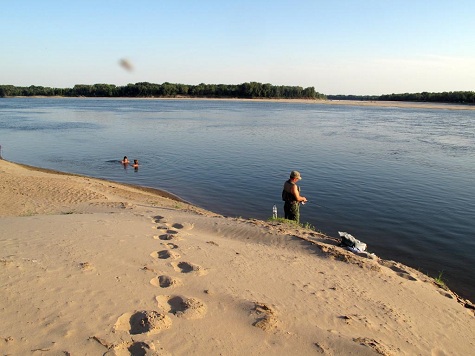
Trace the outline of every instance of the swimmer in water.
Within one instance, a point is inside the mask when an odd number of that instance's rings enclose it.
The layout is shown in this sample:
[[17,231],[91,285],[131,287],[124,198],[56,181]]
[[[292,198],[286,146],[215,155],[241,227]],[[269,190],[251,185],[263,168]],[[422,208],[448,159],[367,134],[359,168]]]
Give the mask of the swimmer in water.
[[138,160],[136,159],[134,159],[133,167],[136,169],[138,168],[139,164],[138,165]]
[[126,165],[130,162],[129,161],[127,157],[128,156],[124,156],[123,160],[120,162],[124,165]]

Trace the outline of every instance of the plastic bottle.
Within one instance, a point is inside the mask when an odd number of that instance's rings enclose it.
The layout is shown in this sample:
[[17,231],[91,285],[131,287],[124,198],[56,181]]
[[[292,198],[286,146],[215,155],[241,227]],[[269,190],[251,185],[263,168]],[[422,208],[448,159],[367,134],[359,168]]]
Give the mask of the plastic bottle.
[[273,218],[276,219],[277,217],[277,207],[275,204],[273,207]]

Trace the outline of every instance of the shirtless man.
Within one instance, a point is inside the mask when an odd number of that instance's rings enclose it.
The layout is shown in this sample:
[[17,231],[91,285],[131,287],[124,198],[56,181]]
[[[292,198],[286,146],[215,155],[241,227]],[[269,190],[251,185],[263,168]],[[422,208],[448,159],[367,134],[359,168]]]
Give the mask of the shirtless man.
[[298,187],[296,183],[301,179],[302,179],[300,173],[297,171],[292,171],[290,175],[290,179],[285,182],[282,193],[282,199],[285,201],[284,206],[285,219],[294,220],[299,222],[300,217],[299,208],[299,204],[307,202],[306,198],[300,195],[300,187]]

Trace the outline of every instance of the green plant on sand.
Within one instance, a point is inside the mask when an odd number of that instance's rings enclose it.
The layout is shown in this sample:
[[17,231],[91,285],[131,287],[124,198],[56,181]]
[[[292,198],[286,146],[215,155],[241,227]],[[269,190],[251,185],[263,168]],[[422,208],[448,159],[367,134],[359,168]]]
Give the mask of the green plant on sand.
[[444,271],[440,271],[438,276],[434,278],[435,283],[442,288],[447,289],[447,287],[446,283],[445,283],[442,278],[443,272]]
[[277,218],[272,217],[267,220],[267,221],[271,222],[275,222],[282,223],[298,228],[298,227],[311,230],[316,230],[314,226],[307,222],[305,223],[300,223],[294,220],[284,219],[286,218],[281,218],[277,217]]

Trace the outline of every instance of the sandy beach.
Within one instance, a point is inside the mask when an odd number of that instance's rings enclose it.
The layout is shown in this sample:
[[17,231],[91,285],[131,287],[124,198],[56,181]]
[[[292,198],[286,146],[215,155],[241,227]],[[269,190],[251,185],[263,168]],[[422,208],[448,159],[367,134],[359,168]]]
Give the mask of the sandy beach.
[[175,97],[173,98],[147,98],[143,100],[175,100],[179,99],[184,100],[212,100],[210,101],[228,100],[250,102],[271,102],[292,103],[313,104],[336,105],[364,106],[379,107],[415,108],[422,109],[462,110],[475,110],[475,105],[452,104],[448,103],[415,102],[401,101],[374,101],[370,100],[366,101],[360,100],[333,100],[325,99],[327,100],[315,99],[276,99],[256,98],[252,99],[230,98],[201,98],[179,97]]
[[[121,100],[125,99],[130,100],[184,100],[209,101],[231,101],[254,102],[271,102],[290,103],[313,104],[336,105],[364,106],[377,107],[415,108],[422,109],[462,110],[475,110],[475,105],[470,105],[443,103],[419,102],[397,101],[374,101],[352,100],[338,100],[302,99],[278,99],[256,98],[252,99],[234,98],[210,98],[198,97],[177,96],[173,97],[159,97],[155,98],[135,97],[95,97],[94,100]],[[14,97],[17,98],[34,98],[65,99],[69,97],[55,96],[51,97],[39,96],[33,96],[31,97]],[[74,99],[89,99],[86,97],[74,97]]]
[[0,348],[2,355],[388,355],[471,355],[475,349],[475,321],[474,306],[431,278],[398,262],[383,260],[372,254],[355,254],[340,247],[336,239],[286,224],[224,217],[188,204],[167,193],[92,178],[36,169],[0,159],[0,321]]

